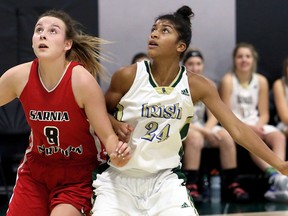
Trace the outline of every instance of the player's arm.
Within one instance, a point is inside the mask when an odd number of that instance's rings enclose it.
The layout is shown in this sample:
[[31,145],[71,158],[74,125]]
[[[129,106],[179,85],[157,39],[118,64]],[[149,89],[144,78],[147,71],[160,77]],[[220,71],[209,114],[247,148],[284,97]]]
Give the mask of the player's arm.
[[121,166],[125,165],[128,161],[130,157],[130,150],[129,146],[125,143],[119,142],[118,138],[114,132],[109,119],[106,107],[103,93],[99,85],[94,77],[85,69],[81,66],[77,66],[73,68],[72,81],[72,86],[75,97],[77,102],[80,107],[84,109],[88,119],[100,140],[102,141],[111,160],[111,154],[112,155],[124,155],[125,159],[126,160],[113,162],[112,163],[117,166]]
[[232,72],[225,74],[221,81],[219,87],[219,93],[222,100],[226,105],[227,106],[230,108],[230,100],[232,92]]
[[29,72],[30,72],[31,62],[23,64],[13,67],[5,72],[0,78],[0,106],[4,105],[8,103],[17,97],[19,97],[22,91],[28,80]]
[[129,124],[116,120],[112,115],[117,105],[121,99],[129,90],[135,78],[136,70],[136,64],[134,64],[127,67],[120,68],[120,69],[113,74],[110,85],[107,90],[105,94],[106,105],[109,113],[110,113],[109,117],[113,127],[116,133],[122,141],[128,142],[129,138],[130,140],[130,135],[133,129]]
[[268,82],[266,78],[263,75],[257,74],[258,79],[259,77],[260,88],[258,104],[259,118],[259,120],[257,124],[258,126],[262,126],[268,123],[269,119],[269,91]]
[[280,119],[284,124],[288,125],[288,105],[286,97],[285,89],[285,85],[282,79],[281,78],[277,80],[276,80],[273,85],[273,91],[275,104],[277,111],[278,116],[279,114]]
[[109,113],[113,113],[116,106],[124,95],[126,94],[132,85],[133,82],[135,77],[136,71],[136,64],[134,64],[127,67],[123,67],[121,68],[113,74],[110,84],[105,94],[106,105]]
[[[207,107],[205,107],[207,116],[207,119],[205,123],[205,128],[209,129],[210,130],[215,126],[218,124],[218,120],[215,117]],[[212,85],[214,85],[216,88],[216,84],[211,80],[210,80]]]

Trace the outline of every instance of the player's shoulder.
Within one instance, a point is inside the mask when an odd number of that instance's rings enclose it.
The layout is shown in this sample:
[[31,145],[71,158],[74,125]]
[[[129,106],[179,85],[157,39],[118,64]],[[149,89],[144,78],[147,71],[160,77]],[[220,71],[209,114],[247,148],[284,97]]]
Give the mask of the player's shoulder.
[[77,64],[73,66],[72,71],[73,76],[77,77],[78,78],[91,78],[95,79],[95,78],[84,66],[80,64]]
[[230,71],[228,71],[228,72],[224,74],[220,80],[219,85],[223,87],[224,86],[232,86],[233,84],[233,79],[237,78],[235,77],[235,73]]
[[272,87],[278,86],[282,87],[285,86],[285,81],[284,83],[282,78],[283,77],[279,78],[274,81],[272,86],[274,86]]
[[30,62],[27,62],[14,66],[7,71],[18,71],[22,70],[21,71],[25,70],[29,70],[30,71],[33,61],[28,61]]
[[112,81],[117,81],[117,83],[123,83],[121,84],[128,83],[132,83],[134,80],[136,76],[137,66],[136,62],[135,64],[130,65],[122,67],[115,71],[112,76]]
[[264,81],[268,79],[263,75],[259,73],[254,73],[254,74],[260,81]]
[[84,87],[85,90],[85,88],[90,86],[90,87],[94,86],[95,82],[97,82],[96,78],[83,66],[79,64],[80,65],[75,65],[72,69],[72,76],[71,74],[72,79],[72,83],[73,87]]
[[21,79],[24,77],[22,76],[28,76],[30,72],[32,64],[32,61],[28,62],[26,62],[15,66],[9,69],[5,72],[5,76],[15,77],[15,78],[17,77]]
[[235,77],[235,73],[230,71],[227,72],[223,75],[222,80],[225,80],[223,81],[228,80],[232,80],[233,77]]
[[187,72],[187,75],[190,86],[192,84],[193,86],[198,85],[212,84],[213,82],[212,80],[204,76],[204,75],[192,72]]
[[113,75],[114,76],[121,76],[128,77],[135,76],[137,69],[137,63],[135,63],[130,65],[122,67],[121,66],[118,70],[117,69]]

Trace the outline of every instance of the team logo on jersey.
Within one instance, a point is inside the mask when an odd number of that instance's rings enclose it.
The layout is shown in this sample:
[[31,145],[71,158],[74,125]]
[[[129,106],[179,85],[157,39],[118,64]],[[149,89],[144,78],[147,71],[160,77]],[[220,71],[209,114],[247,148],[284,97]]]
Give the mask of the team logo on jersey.
[[171,92],[175,89],[173,87],[169,86],[168,87],[166,86],[164,87],[155,87],[155,91],[156,90],[158,94],[164,94],[168,95],[172,93]]
[[183,90],[181,90],[181,94],[188,96],[190,96],[189,93],[189,91],[187,89],[187,88]]
[[190,206],[185,202],[184,202],[181,207],[182,208],[189,208]]
[[82,145],[80,145],[77,147],[69,146],[65,149],[63,149],[59,146],[54,145],[54,146],[49,147],[45,147],[44,143],[42,146],[38,146],[38,152],[41,153],[45,153],[46,156],[48,156],[52,155],[56,153],[60,153],[68,157],[71,155],[71,152],[74,153],[81,155],[83,153],[83,149]]
[[67,111],[61,112],[63,111],[44,111],[30,110],[29,115],[31,120],[38,121],[70,121],[69,116]]
[[237,103],[240,104],[252,104],[253,102],[253,97],[251,96],[245,97],[247,96],[237,95]]
[[168,106],[153,104],[154,105],[143,104],[142,107],[142,117],[153,118],[151,117],[157,118],[176,119],[181,119],[182,115],[182,108],[179,103]]

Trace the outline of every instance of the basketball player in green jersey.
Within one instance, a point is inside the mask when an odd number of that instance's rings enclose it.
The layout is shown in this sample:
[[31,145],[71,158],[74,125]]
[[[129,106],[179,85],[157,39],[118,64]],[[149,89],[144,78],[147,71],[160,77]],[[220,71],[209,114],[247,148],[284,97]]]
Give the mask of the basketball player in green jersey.
[[181,159],[183,155],[182,142],[186,137],[189,124],[193,115],[193,103],[202,101],[232,136],[235,140],[249,150],[269,163],[284,174],[288,174],[288,164],[275,155],[251,129],[241,122],[221,100],[214,85],[201,75],[187,72],[184,66],[180,66],[180,62],[184,53],[189,46],[191,38],[191,23],[190,19],[193,13],[190,7],[183,6],[174,13],[162,15],[157,18],[152,27],[148,42],[148,54],[152,61],[143,61],[121,69],[114,73],[109,87],[105,95],[108,111],[114,114],[115,118],[110,118],[114,129],[120,138],[128,141],[132,151],[132,157],[126,165],[120,168],[113,166],[108,167],[102,173],[98,173],[93,183],[94,191],[96,198],[92,210],[92,215],[137,215],[194,216],[198,214],[190,198],[185,185],[184,175],[181,171]]

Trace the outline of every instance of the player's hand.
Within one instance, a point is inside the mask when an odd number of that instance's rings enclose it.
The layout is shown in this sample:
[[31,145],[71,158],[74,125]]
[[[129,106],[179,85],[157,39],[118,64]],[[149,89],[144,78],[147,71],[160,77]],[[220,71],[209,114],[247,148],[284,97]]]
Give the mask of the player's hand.
[[116,134],[119,138],[119,140],[124,141],[122,142],[127,142],[128,144],[132,131],[133,131],[133,127],[127,123],[123,122],[119,122],[115,125],[114,126],[114,130]]
[[113,165],[118,167],[122,167],[128,163],[128,162],[131,158],[131,150],[130,145],[129,147],[127,143],[120,141],[119,142],[115,151],[110,154],[110,160]]

